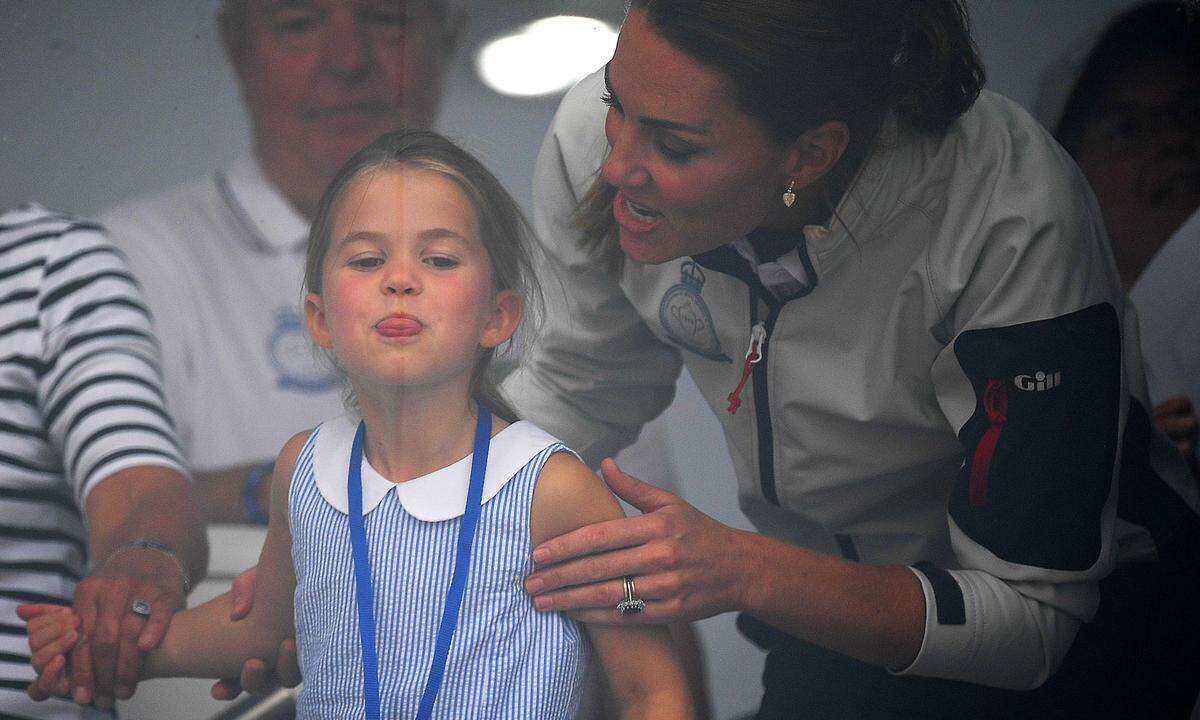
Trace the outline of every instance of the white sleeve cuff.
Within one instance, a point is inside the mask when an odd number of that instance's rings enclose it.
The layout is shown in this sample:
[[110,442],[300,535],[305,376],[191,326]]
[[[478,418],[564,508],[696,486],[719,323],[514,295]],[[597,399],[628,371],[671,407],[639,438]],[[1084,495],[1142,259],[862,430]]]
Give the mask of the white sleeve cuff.
[[912,569],[921,584],[926,603],[924,638],[917,656],[909,666],[893,672],[898,675],[917,675],[954,679],[997,687],[1022,690],[1038,687],[1055,670],[1069,647],[1079,625],[1078,620],[1020,593],[999,579],[978,571],[945,570],[925,567]]

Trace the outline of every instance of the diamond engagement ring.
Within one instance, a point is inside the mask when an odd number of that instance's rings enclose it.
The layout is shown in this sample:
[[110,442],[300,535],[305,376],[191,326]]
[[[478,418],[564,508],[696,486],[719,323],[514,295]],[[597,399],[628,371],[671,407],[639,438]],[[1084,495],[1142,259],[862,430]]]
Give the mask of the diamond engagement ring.
[[624,590],[624,600],[619,603],[616,607],[617,611],[623,615],[628,615],[641,613],[645,608],[645,601],[635,597],[635,588],[634,581],[632,576],[624,576],[623,580]]
[[134,614],[145,618],[149,618],[151,614],[151,606],[149,602],[140,598],[136,598],[130,604],[129,611]]

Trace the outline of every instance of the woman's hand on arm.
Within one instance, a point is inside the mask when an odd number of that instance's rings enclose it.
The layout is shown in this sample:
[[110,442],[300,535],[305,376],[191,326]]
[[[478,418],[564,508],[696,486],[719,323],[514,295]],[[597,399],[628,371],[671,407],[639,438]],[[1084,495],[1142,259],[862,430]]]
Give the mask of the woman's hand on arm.
[[[666,626],[640,624],[589,624],[585,623],[585,628],[596,649],[619,707],[621,719],[689,720],[696,717],[685,671]],[[624,514],[613,496],[587,467],[571,456],[561,453],[552,456],[543,469],[533,499],[531,518],[531,540],[536,543],[591,523],[613,521]],[[614,603],[608,611],[618,618]]]
[[[739,557],[750,551],[747,544],[752,534],[720,524],[676,496],[623,473],[611,458],[601,464],[602,473],[612,492],[644,513],[639,516],[596,522],[537,545],[533,557],[539,568],[526,579],[526,588],[540,611],[568,611],[581,622],[596,624],[662,623],[695,620],[744,607],[746,567]],[[645,611],[635,616],[621,616],[614,608],[624,597],[623,576],[634,576],[637,597],[646,601]]]
[[[924,632],[925,602],[921,585],[911,570],[902,566],[874,566],[840,560],[757,534],[724,526],[675,496],[625,474],[609,459],[600,466],[607,484],[621,498],[643,512],[642,516],[594,523],[543,542],[533,552],[539,568],[526,579],[526,586],[539,610],[568,612],[572,617],[589,624],[659,623],[699,619],[729,611],[744,611],[796,637],[893,670],[906,667],[918,653]],[[647,602],[643,613],[622,617],[614,608],[624,598],[622,576],[633,575],[637,596]]]

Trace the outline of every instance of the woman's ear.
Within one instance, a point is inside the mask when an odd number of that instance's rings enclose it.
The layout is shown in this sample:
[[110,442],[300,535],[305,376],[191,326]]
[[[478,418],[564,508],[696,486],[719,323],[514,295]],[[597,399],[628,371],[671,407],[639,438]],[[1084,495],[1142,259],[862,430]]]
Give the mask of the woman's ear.
[[323,306],[323,299],[319,294],[309,293],[306,297],[304,303],[305,314],[310,335],[314,343],[319,347],[327,349],[332,349],[332,341],[330,336]]
[[795,190],[812,186],[824,177],[837,163],[845,153],[850,137],[849,127],[843,121],[828,121],[805,132],[789,147],[785,160],[784,175],[786,179],[784,185],[793,180]]
[[491,314],[487,321],[480,339],[480,346],[486,349],[495,348],[511,338],[523,317],[523,298],[515,291],[510,289],[500,290],[495,297]]

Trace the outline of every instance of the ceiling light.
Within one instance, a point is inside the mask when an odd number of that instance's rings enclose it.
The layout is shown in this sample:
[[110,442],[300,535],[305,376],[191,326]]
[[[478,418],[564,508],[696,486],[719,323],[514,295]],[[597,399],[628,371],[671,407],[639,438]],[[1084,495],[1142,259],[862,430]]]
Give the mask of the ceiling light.
[[566,90],[611,59],[616,45],[617,33],[610,25],[596,19],[574,16],[557,16],[533,22],[516,33],[498,38],[484,45],[476,57],[477,72],[488,87],[504,95],[528,97],[556,93]]

